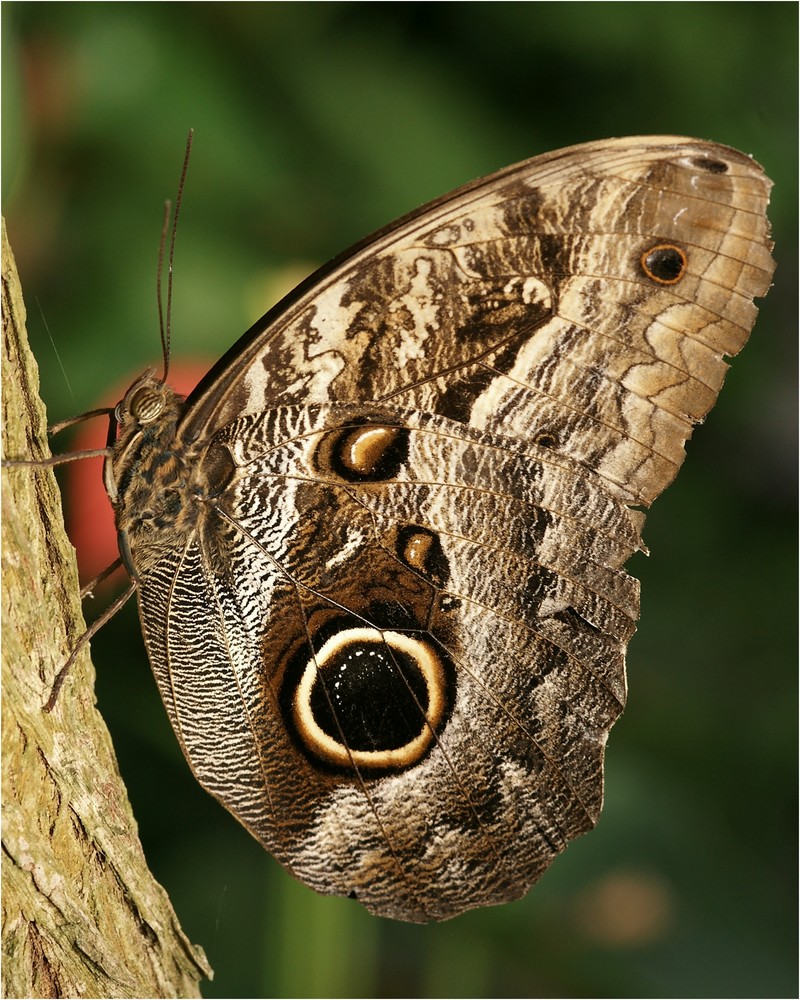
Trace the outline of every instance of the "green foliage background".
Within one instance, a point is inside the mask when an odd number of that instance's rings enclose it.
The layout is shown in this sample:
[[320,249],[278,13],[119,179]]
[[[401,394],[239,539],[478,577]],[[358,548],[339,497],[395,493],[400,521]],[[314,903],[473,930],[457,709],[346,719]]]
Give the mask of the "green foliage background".
[[[753,153],[776,182],[772,212],[778,271],[750,344],[736,361],[718,407],[692,442],[682,475],[649,516],[645,537],[653,556],[631,564],[643,581],[642,630],[630,646],[630,706],[609,741],[606,809],[597,830],[574,844],[524,901],[430,927],[404,926],[370,917],[353,902],[317,897],[287,876],[191,779],[156,694],[133,615],[108,627],[94,644],[100,706],[108,719],[151,866],[169,891],[190,937],[204,945],[217,974],[206,996],[729,997],[796,995],[795,391],[796,351],[797,6],[792,3],[5,3],[3,7],[3,204],[29,307],[31,331],[51,420],[89,409],[107,384],[132,375],[156,355],[155,256],[164,199],[173,195],[187,129],[197,131],[178,244],[173,336],[175,354],[220,355],[297,278],[370,230],[467,180],[548,149],[612,135],[671,132],[715,139]],[[46,319],[73,389],[71,397],[43,326]]]

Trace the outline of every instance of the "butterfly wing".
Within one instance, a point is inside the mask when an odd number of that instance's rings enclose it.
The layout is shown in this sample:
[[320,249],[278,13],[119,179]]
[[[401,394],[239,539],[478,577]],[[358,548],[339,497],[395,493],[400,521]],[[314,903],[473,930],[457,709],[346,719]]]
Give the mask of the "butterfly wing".
[[766,293],[772,272],[766,217],[769,183],[751,159],[724,147],[668,137],[598,142],[537,158],[468,186],[389,227],[307,281],[235,346],[190,398],[173,450],[191,457],[196,498],[140,574],[140,609],[151,662],[177,735],[197,776],[288,868],[317,890],[355,896],[376,913],[411,920],[440,919],[523,894],[570,839],[594,825],[601,808],[604,741],[625,700],[624,651],[638,615],[638,585],[621,567],[640,543],[641,514],[630,505],[647,504],[675,477],[691,427],[714,405],[730,355],[742,347],[756,316],[752,297]]
[[[721,356],[736,354],[746,341],[757,314],[752,299],[767,292],[774,267],[765,212],[771,185],[755,161],[727,147],[674,137],[648,137],[592,143],[538,157],[470,185],[402,219],[313,275],[246,334],[194,393],[181,431],[187,438],[206,435],[241,415],[281,404],[387,401],[400,407],[438,413],[475,427],[520,436],[551,432],[571,454],[597,469],[625,494],[648,504],[674,477],[692,426],[712,407],[727,368]],[[671,246],[686,256],[680,273],[659,275],[642,264],[651,253],[668,269]]]

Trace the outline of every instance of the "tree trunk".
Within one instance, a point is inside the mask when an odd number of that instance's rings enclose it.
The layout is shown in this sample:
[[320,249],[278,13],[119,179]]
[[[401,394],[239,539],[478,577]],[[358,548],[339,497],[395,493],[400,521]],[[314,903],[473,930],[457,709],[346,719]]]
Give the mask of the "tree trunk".
[[[166,894],[148,870],[107,730],[95,707],[94,674],[87,649],[76,661],[51,714],[42,712],[56,674],[84,629],[74,552],[64,532],[59,491],[50,468],[15,467],[4,469],[2,496],[2,801],[2,992],[4,997],[199,997],[199,980],[212,974],[202,950],[187,941]],[[38,459],[48,455],[43,405],[38,397],[38,372],[25,335],[25,312],[15,264],[3,226],[3,383],[2,404],[4,457]]]

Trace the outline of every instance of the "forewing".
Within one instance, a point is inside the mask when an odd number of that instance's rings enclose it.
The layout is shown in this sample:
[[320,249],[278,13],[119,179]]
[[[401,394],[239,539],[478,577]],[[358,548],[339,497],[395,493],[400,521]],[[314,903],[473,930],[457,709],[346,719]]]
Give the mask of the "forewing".
[[[647,504],[675,477],[691,427],[713,406],[727,367],[721,356],[735,354],[746,340],[756,315],[752,299],[767,292],[773,268],[765,213],[770,184],[755,161],[727,147],[674,137],[649,137],[594,143],[535,158],[470,185],[394,224],[313,276],[253,328],[232,350],[193,395],[181,432],[188,438],[208,436],[232,419],[277,405],[387,401],[399,407],[436,413],[471,426],[527,440],[539,437],[603,475],[620,497]],[[675,246],[686,256],[679,279],[664,281],[642,266],[650,250]]]

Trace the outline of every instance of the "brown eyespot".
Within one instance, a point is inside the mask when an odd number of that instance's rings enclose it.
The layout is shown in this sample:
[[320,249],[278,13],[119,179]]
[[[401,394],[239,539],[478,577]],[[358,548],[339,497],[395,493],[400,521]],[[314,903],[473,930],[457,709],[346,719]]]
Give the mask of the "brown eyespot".
[[679,246],[664,243],[654,246],[643,253],[640,260],[642,269],[647,277],[659,284],[666,285],[676,284],[684,275],[687,265],[687,258],[685,253]]
[[405,428],[381,424],[364,423],[358,426],[347,427],[324,435],[316,449],[315,463],[320,470],[334,473],[349,482],[378,482],[395,477],[406,458],[408,449],[408,432]]
[[404,563],[438,586],[443,586],[450,574],[449,564],[438,535],[427,528],[415,525],[406,525],[399,530],[397,536],[397,553]]

